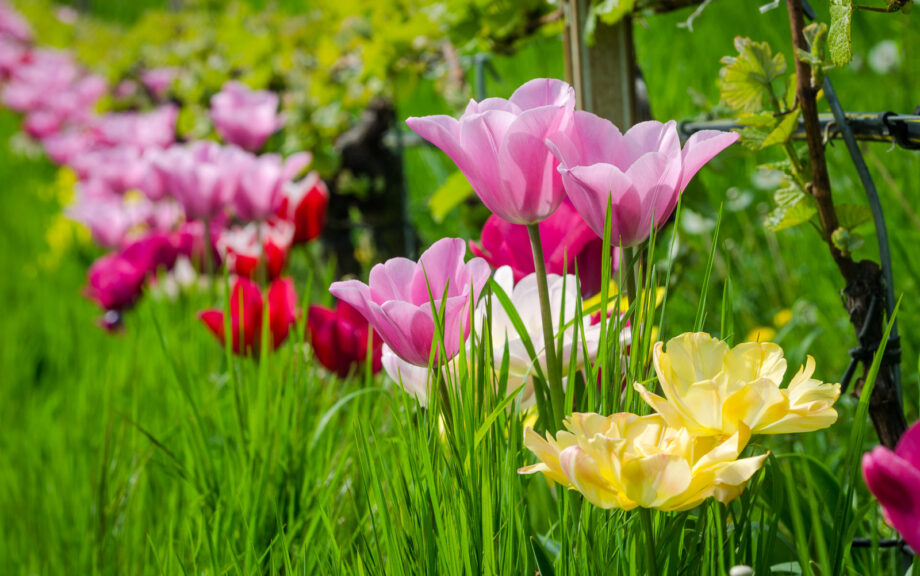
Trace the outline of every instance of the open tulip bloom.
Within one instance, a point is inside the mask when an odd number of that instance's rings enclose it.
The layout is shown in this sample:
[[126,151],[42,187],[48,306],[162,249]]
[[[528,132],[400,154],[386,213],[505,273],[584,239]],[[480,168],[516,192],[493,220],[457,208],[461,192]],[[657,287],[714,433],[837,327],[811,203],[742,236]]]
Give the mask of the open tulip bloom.
[[883,446],[879,446],[863,456],[862,463],[863,474],[869,489],[881,504],[885,518],[889,524],[897,530],[908,544],[916,551],[920,551],[920,423],[916,423],[900,438],[894,452]]
[[489,210],[506,221],[518,224],[534,224],[547,218],[557,209],[566,194],[556,168],[558,163],[543,143],[547,137],[570,127],[575,104],[575,94],[571,86],[559,80],[541,78],[529,81],[516,90],[509,99],[489,98],[479,102],[471,101],[459,120],[446,115],[408,118],[406,122],[411,129],[446,153],[466,177],[479,197]]
[[611,244],[630,248],[647,240],[653,225],[658,229],[667,221],[677,204],[679,197],[697,171],[717,154],[737,140],[739,134],[709,130],[697,132],[681,147],[675,122],[648,121],[637,124],[623,134],[609,121],[588,112],[576,111],[571,129],[558,131],[547,136],[547,143],[559,161],[559,169],[566,192],[577,210],[596,234],[603,238],[608,202],[611,207]]
[[665,398],[656,395],[637,382],[634,386],[646,402],[672,426],[683,427],[698,435],[716,435],[733,434],[741,427],[749,428],[754,434],[772,434],[810,432],[828,427],[836,421],[837,413],[833,406],[840,394],[840,384],[827,384],[811,378],[815,368],[814,360],[809,356],[806,365],[799,370],[785,389],[780,387],[786,368],[782,349],[774,343],[742,343],[730,349],[727,344],[704,333],[686,333],[668,341],[667,345],[656,343],[653,352],[654,367]]
[[211,98],[211,118],[217,132],[226,142],[234,144],[250,151],[257,151],[271,135],[283,126],[283,120],[278,111],[279,98],[276,93],[263,90],[253,90],[241,83],[232,81],[225,84],[220,92]]
[[373,267],[367,284],[354,280],[333,283],[329,289],[333,295],[349,304],[361,313],[389,347],[405,361],[418,366],[427,366],[438,338],[432,305],[439,315],[443,309],[443,346],[447,361],[455,356],[469,332],[470,306],[475,304],[491,273],[489,266],[482,258],[474,258],[464,264],[465,242],[458,238],[445,238],[438,241],[422,254],[417,263],[405,258],[395,258]]
[[725,438],[693,436],[686,429],[669,427],[660,415],[639,416],[622,412],[608,417],[592,413],[574,413],[565,420],[566,431],[559,431],[554,440],[549,434],[544,440],[529,426],[525,431],[524,443],[541,462],[519,469],[520,474],[543,473],[548,479],[581,493],[591,503],[601,508],[630,510],[639,507],[670,511],[689,510],[711,497],[725,504],[740,495],[749,480],[759,469],[767,455],[739,458],[750,437],[750,431],[743,427]]

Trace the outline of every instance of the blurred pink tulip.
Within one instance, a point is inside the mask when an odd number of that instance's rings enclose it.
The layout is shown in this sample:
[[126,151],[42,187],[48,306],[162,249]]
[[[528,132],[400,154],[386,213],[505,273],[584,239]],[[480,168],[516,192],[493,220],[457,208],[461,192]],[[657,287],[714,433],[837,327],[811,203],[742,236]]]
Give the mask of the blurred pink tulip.
[[470,306],[476,302],[492,271],[484,259],[475,258],[464,264],[465,242],[457,238],[445,238],[438,241],[422,254],[417,263],[405,258],[393,258],[382,264],[377,264],[371,271],[368,285],[355,280],[332,283],[330,292],[356,309],[370,324],[388,346],[405,361],[420,366],[427,366],[436,339],[435,326],[429,289],[436,309],[444,308],[444,347],[448,361],[457,354],[461,344],[469,333]]
[[862,457],[862,465],[864,476],[869,489],[881,505],[886,519],[915,551],[920,551],[920,423],[916,423],[901,437],[894,452],[880,445]]
[[251,151],[257,151],[271,135],[283,126],[283,121],[278,112],[279,99],[277,94],[263,90],[253,90],[238,82],[231,81],[226,83],[220,92],[214,95],[211,100],[211,118],[216,130],[223,140]]
[[256,157],[243,164],[234,200],[237,217],[245,221],[263,221],[275,214],[282,202],[282,193],[285,185],[311,163],[312,157],[309,153],[297,153],[283,161],[279,155],[267,154]]
[[14,39],[20,42],[27,43],[32,41],[32,31],[28,21],[11,7],[4,3],[0,3],[0,36],[6,36]]
[[42,145],[50,160],[59,165],[69,165],[72,160],[90,151],[97,145],[98,141],[91,132],[75,128],[71,128],[50,135],[42,139]]
[[654,121],[643,122],[634,126],[624,135],[609,121],[587,112],[577,111],[573,125],[569,130],[550,135],[546,142],[560,162],[559,168],[566,191],[574,206],[596,234],[603,237],[608,198],[612,204],[611,243],[616,246],[634,246],[648,239],[653,223],[658,229],[667,221],[676,206],[680,195],[696,172],[716,155],[738,139],[738,134],[715,131],[701,131],[690,137],[682,150],[674,120],[664,124]]
[[102,143],[109,146],[129,145],[144,150],[151,148],[165,148],[175,142],[175,128],[178,115],[178,108],[172,104],[161,106],[151,111],[142,113],[136,112],[125,112],[109,113],[102,116],[94,123],[93,128]]
[[7,36],[0,35],[0,78],[8,76],[25,63],[29,53],[28,48]]
[[[583,295],[587,297],[599,292],[601,283],[601,262],[602,240],[587,225],[566,198],[551,216],[539,224],[541,240],[548,274],[575,274],[576,262]],[[534,260],[526,226],[509,223],[492,214],[485,223],[479,243],[470,241],[470,249],[474,254],[485,259],[494,270],[508,265],[513,273],[515,283],[535,271]],[[618,251],[615,247],[612,251],[614,258],[612,271],[618,268]]]
[[472,100],[459,120],[444,115],[410,118],[406,121],[410,128],[446,153],[464,174],[483,203],[496,215],[509,222],[517,224],[532,224],[548,218],[561,203],[565,193],[557,168],[558,162],[544,145],[546,138],[560,131],[570,129],[575,103],[574,91],[566,82],[550,79],[536,79],[528,82],[516,90],[509,100],[490,98],[478,103]]
[[147,171],[147,165],[141,153],[138,149],[128,146],[119,146],[92,150],[76,156],[71,159],[70,164],[81,180],[92,180],[103,184],[112,192],[116,194],[122,194],[130,190],[138,189]]
[[212,141],[197,141],[187,145],[176,145],[151,159],[152,166],[165,189],[182,205],[189,220],[212,220],[223,214],[228,204],[235,196],[239,183],[240,170],[252,160],[248,154],[236,147],[223,147]]
[[146,203],[127,203],[117,196],[87,196],[78,192],[78,200],[66,210],[67,217],[84,225],[89,229],[95,242],[106,248],[116,249],[125,244],[132,229],[146,223],[150,213],[150,206]]
[[178,77],[179,69],[174,67],[161,67],[143,71],[140,77],[143,84],[150,92],[155,99],[161,99],[166,96],[174,80]]

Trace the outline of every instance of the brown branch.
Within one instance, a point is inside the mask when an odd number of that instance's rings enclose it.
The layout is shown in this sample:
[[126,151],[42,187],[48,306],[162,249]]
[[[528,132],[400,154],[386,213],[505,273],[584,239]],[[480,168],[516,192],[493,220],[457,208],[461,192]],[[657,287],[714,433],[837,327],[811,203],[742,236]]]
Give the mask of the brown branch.
[[[830,185],[821,127],[818,118],[816,97],[820,87],[812,85],[811,67],[806,61],[795,58],[797,103],[801,108],[812,172],[812,180],[807,187],[815,199],[824,237],[833,258],[845,281],[843,293],[845,307],[857,334],[865,334],[861,344],[871,349],[877,346],[882,338],[884,305],[875,306],[876,313],[870,315],[873,298],[881,305],[886,301],[879,265],[869,260],[855,262],[833,244],[832,235],[839,225]],[[894,362],[886,360],[882,363],[870,401],[870,414],[879,437],[884,445],[893,448],[907,427],[895,384]],[[795,52],[809,52],[809,47],[803,33],[804,21],[801,0],[786,0]],[[863,359],[863,376],[855,389],[860,392],[870,363]]]

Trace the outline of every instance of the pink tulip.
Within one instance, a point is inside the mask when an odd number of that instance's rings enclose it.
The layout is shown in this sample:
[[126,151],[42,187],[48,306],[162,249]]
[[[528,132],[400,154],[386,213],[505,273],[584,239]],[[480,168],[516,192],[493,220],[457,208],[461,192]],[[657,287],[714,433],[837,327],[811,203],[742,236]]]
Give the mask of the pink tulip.
[[129,145],[144,150],[151,148],[165,148],[175,142],[175,127],[178,116],[178,108],[173,105],[165,105],[145,113],[129,112],[108,113],[100,117],[95,123],[93,127],[101,142],[106,145],[113,146]]
[[70,165],[82,180],[91,180],[102,183],[115,194],[122,194],[130,190],[137,189],[141,184],[147,171],[147,165],[141,153],[138,149],[128,146],[121,146],[92,150],[71,158]]
[[165,97],[174,81],[177,77],[179,72],[178,68],[170,67],[161,67],[143,71],[141,74],[141,81],[150,92],[154,98],[159,100]]
[[330,293],[357,309],[392,350],[407,362],[421,366],[427,366],[436,337],[431,297],[437,310],[444,308],[444,346],[448,361],[456,355],[462,342],[469,333],[470,305],[475,303],[491,272],[485,260],[476,257],[464,264],[465,244],[462,239],[444,238],[435,243],[421,255],[418,263],[404,258],[393,258],[382,264],[377,264],[371,271],[368,285],[356,280],[332,283]]
[[21,66],[25,64],[29,51],[27,47],[7,36],[0,35],[0,78],[5,77],[10,75]]
[[297,153],[283,161],[279,155],[267,154],[255,158],[243,164],[234,200],[237,216],[244,221],[265,221],[277,211],[281,203],[284,186],[288,183],[311,162],[312,156],[308,153]]
[[197,141],[185,146],[176,145],[152,158],[152,166],[165,187],[184,208],[187,218],[191,220],[212,220],[222,214],[230,201],[235,197],[239,183],[240,170],[252,160],[248,154],[236,147],[222,147],[216,143],[208,141]]
[[0,36],[7,36],[20,42],[27,43],[31,42],[32,38],[32,30],[27,20],[12,8],[4,3],[0,3]]
[[676,206],[679,196],[699,169],[717,154],[737,140],[739,134],[714,131],[701,131],[691,136],[682,151],[674,120],[664,124],[654,121],[643,122],[634,126],[624,135],[609,121],[587,112],[577,111],[573,126],[567,131],[550,135],[546,142],[560,161],[559,169],[566,191],[574,206],[596,234],[603,237],[608,198],[612,205],[611,243],[617,246],[632,247],[646,240],[654,223],[658,229],[667,221]]
[[49,97],[65,92],[69,92],[81,75],[81,71],[69,54],[51,50],[33,50],[25,62],[14,70],[9,82],[4,88],[2,97],[4,105],[18,112],[30,112],[42,108]]
[[485,206],[502,219],[515,224],[531,224],[544,220],[557,209],[565,194],[557,168],[558,162],[544,145],[545,139],[561,130],[570,130],[575,103],[574,89],[562,81],[550,79],[535,79],[518,88],[509,100],[490,98],[478,103],[471,101],[459,121],[448,116],[413,117],[406,120],[410,128],[446,153],[466,177]]
[[[564,200],[557,210],[539,225],[547,273],[559,275],[576,273],[576,262],[583,295],[588,296],[595,294],[601,289],[601,263],[602,240],[587,225],[568,200]],[[512,269],[515,283],[535,271],[533,255],[526,226],[511,224],[492,214],[483,228],[480,243],[470,242],[470,249],[477,256],[484,258],[494,270],[507,265]],[[617,269],[618,259],[618,250],[614,249],[613,271]]]
[[279,102],[278,95],[270,91],[252,90],[240,83],[231,81],[226,83],[220,92],[211,98],[211,118],[218,133],[226,142],[234,144],[251,151],[257,151],[271,135],[283,126],[283,121],[277,111]]
[[98,143],[95,137],[91,132],[74,128],[70,128],[50,135],[42,139],[42,145],[47,155],[51,161],[59,165],[69,165],[72,160],[92,150]]
[[879,446],[863,456],[862,463],[864,476],[869,489],[881,504],[885,518],[914,550],[920,551],[920,423],[916,423],[902,436],[893,452],[883,446]]
[[82,185],[78,193],[78,200],[67,209],[66,213],[69,218],[86,226],[90,231],[95,242],[104,247],[112,249],[121,247],[127,240],[130,232],[135,228],[145,223],[149,215],[149,205],[145,203],[138,203],[132,204],[123,202],[121,198],[115,195],[89,194],[84,193]]

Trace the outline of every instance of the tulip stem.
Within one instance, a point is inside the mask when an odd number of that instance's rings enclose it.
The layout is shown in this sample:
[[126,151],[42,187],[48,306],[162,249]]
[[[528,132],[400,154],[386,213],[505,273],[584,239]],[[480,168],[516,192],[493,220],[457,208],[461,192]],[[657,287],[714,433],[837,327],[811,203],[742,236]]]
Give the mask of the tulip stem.
[[639,278],[637,274],[638,260],[638,249],[630,247],[623,247],[621,250],[621,266],[625,266],[625,286],[628,299],[627,307],[633,303],[637,298]]
[[651,512],[650,508],[640,507],[639,512],[640,518],[645,534],[646,551],[648,566],[647,574],[650,576],[658,576],[658,571],[655,544]]
[[550,301],[548,291],[548,282],[538,224],[529,224],[527,228],[533,253],[538,291],[540,302],[544,341],[544,350],[547,372],[546,376],[549,386],[553,418],[551,425],[554,429],[551,432],[561,429],[563,417],[565,413],[564,398],[564,393],[556,359],[556,353]]

